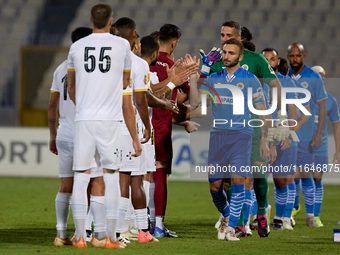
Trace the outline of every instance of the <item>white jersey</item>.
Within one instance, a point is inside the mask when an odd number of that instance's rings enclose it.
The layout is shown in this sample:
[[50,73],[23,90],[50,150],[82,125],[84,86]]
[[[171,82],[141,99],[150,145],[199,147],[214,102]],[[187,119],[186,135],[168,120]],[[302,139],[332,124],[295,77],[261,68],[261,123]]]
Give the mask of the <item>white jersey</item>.
[[[133,90],[134,92],[147,91],[150,85],[149,68],[149,67],[146,61],[141,58],[137,56],[132,52],[131,53],[132,66],[131,75],[131,81],[127,89],[123,91],[123,95],[128,94],[132,95]],[[139,137],[140,138],[144,137],[143,136],[142,126],[143,126],[141,119],[138,113],[137,109],[135,109],[136,117],[137,133],[138,131]],[[124,122],[122,126],[122,134],[124,135],[128,135],[130,134]]]
[[52,93],[56,92],[60,92],[59,111],[60,116],[59,121],[59,125],[57,135],[57,140],[67,141],[73,143],[74,123],[75,113],[75,106],[69,97],[67,90],[67,66],[68,62],[66,59],[63,63],[58,66],[53,75],[53,80],[51,88]]
[[122,112],[122,98],[123,88],[122,83],[123,71],[131,71],[131,65],[130,45],[127,40],[107,33],[94,33],[79,40],[71,45],[68,57],[68,70],[75,70],[76,90],[76,112],[75,121],[92,120],[103,120],[120,121],[123,119]]

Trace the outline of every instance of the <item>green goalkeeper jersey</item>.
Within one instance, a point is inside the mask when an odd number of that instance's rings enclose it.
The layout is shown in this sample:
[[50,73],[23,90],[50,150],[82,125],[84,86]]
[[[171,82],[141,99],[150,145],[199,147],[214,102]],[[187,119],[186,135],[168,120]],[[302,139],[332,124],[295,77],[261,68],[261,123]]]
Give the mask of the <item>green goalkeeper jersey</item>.
[[[263,55],[246,50],[244,50],[242,62],[241,60],[240,65],[241,66],[245,69],[253,74],[260,79],[261,83],[268,83],[272,80],[273,80],[277,77],[274,71],[271,67],[267,60],[265,59]],[[224,65],[222,59],[221,60],[217,62],[212,66],[210,70],[210,74],[217,72],[223,69]]]

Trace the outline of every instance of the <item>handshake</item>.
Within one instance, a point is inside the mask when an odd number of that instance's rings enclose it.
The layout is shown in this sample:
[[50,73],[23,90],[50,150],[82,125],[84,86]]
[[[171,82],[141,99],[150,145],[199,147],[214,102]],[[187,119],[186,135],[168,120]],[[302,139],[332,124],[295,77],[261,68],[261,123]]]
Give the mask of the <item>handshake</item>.
[[268,142],[276,144],[281,141],[283,141],[288,138],[296,142],[299,142],[299,140],[295,132],[295,131],[289,129],[289,124],[287,118],[287,116],[281,114],[281,113],[280,109],[277,114],[277,119],[279,119],[276,123],[275,121],[274,127],[268,129],[268,134],[267,138]]

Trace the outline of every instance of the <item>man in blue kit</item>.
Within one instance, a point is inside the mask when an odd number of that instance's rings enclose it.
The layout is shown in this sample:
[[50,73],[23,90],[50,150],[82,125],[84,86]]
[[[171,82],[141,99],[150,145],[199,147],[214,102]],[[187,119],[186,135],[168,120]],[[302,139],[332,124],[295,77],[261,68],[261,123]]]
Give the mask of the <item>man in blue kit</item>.
[[[288,58],[290,65],[289,76],[302,84],[305,88],[309,90],[311,94],[310,107],[311,111],[311,115],[306,124],[301,127],[297,134],[300,140],[298,144],[298,149],[296,185],[296,190],[297,190],[293,213],[294,218],[300,209],[298,203],[299,199],[300,183],[299,177],[301,180],[307,214],[306,221],[307,226],[312,227],[319,227],[314,218],[315,183],[313,179],[311,170],[315,168],[314,164],[315,160],[314,155],[314,148],[319,147],[322,143],[322,134],[325,123],[327,113],[326,110],[326,103],[327,93],[320,75],[302,63],[305,59],[304,46],[298,43],[294,43],[288,47]],[[314,123],[315,115],[318,115],[319,122],[315,132],[314,128]]]
[[[314,151],[315,155],[315,168],[313,176],[315,183],[315,196],[314,217],[317,224],[322,228],[323,225],[320,219],[320,214],[323,198],[324,191],[323,186],[322,179],[323,173],[328,171],[328,150],[327,127],[327,122],[329,118],[332,123],[334,131],[334,136],[336,147],[336,151],[334,155],[331,167],[334,168],[336,164],[340,164],[340,114],[338,104],[335,98],[331,94],[327,93],[327,97],[326,102],[327,113],[326,120],[322,135],[322,143],[320,147],[316,147]],[[326,73],[324,69],[320,66],[313,66],[312,70],[320,74],[324,82]],[[316,114],[315,119],[315,129],[318,125],[318,117]]]
[[[262,139],[267,139],[268,130],[266,116],[260,116],[260,120],[251,122],[251,110],[248,108],[254,106],[256,110],[266,110],[265,102],[261,84],[259,80],[251,73],[240,67],[240,61],[242,60],[244,47],[238,39],[233,38],[226,41],[223,45],[223,53],[222,57],[225,68],[220,71],[209,76],[204,82],[201,89],[197,89],[197,83],[198,75],[191,76],[191,94],[190,101],[191,105],[195,106],[201,103],[201,94],[210,94],[214,93],[221,99],[221,103],[212,104],[213,120],[210,136],[208,162],[210,171],[209,174],[210,190],[215,206],[224,217],[222,225],[223,231],[218,233],[218,239],[224,239],[230,241],[240,241],[235,235],[235,230],[245,198],[245,179],[249,174],[251,167],[251,155],[253,126],[259,126],[263,123],[261,129]],[[232,197],[229,206],[223,186],[225,178],[231,178]],[[245,111],[238,116],[232,112],[241,108]],[[264,150],[262,157],[268,158],[268,150]],[[248,96],[248,88],[252,88],[252,94]]]

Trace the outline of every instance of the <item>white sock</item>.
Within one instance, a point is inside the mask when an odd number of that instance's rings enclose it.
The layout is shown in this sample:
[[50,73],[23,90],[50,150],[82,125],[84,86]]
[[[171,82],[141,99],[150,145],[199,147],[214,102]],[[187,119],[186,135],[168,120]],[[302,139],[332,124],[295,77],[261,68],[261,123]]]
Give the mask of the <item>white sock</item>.
[[89,207],[86,219],[86,230],[90,230],[92,233],[92,229],[93,215],[92,210],[92,206],[90,203],[90,207]]
[[154,229],[155,225],[155,210],[154,197],[154,193],[155,185],[154,183],[150,183],[149,194],[149,201],[148,205],[150,213],[150,219],[151,225]]
[[104,175],[105,189],[105,208],[106,228],[106,232],[108,238],[109,236],[114,243],[116,240],[116,230],[118,215],[118,210],[120,193],[119,178],[119,173],[105,173]]
[[147,209],[145,208],[141,209],[134,210],[136,217],[136,221],[138,230],[147,230],[148,228],[147,211]]
[[143,180],[143,186],[145,193],[146,201],[146,205],[148,205],[149,201],[150,182],[148,181]]
[[121,232],[123,223],[124,223],[130,201],[129,199],[124,197],[120,197],[119,200],[119,206],[118,217],[117,230],[115,230],[119,233],[123,233]]
[[58,233],[57,236],[62,239],[66,239],[68,237],[67,236],[66,232],[68,219],[70,206],[70,201],[72,194],[70,193],[62,193],[58,192],[56,196],[55,203],[56,214],[57,222],[56,228]]
[[74,179],[73,189],[73,193],[71,202],[74,221],[76,230],[76,234],[77,240],[79,240],[82,236],[85,241],[86,239],[85,224],[87,213],[88,202],[87,197],[87,189],[90,179],[90,174],[75,172]]
[[101,240],[105,238],[106,238],[106,234],[105,217],[105,197],[103,196],[91,196],[91,209],[93,213],[94,225],[94,235],[97,239]]
[[157,216],[155,217],[156,219],[156,227],[161,228],[159,229],[163,230],[165,226],[164,225],[164,216]]
[[129,227],[132,228],[136,228],[136,217],[134,213],[134,208],[131,201],[131,196],[130,196],[128,209],[127,214],[131,215],[130,216],[130,222]]

